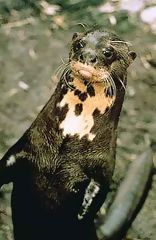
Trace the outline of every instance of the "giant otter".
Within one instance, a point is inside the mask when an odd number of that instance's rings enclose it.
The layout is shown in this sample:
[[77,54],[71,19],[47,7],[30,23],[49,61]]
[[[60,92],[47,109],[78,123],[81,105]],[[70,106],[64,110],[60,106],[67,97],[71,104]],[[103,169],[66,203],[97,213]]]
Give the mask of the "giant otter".
[[114,34],[104,30],[96,29],[81,33],[75,33],[73,36],[69,58],[59,82],[53,95],[27,131],[24,134],[7,152],[0,162],[0,186],[13,181],[12,202],[11,200],[14,231],[14,236],[15,240],[50,240],[55,239],[60,240],[64,239],[73,240],[95,240],[96,236],[94,226],[94,217],[103,202],[108,191],[114,169],[117,128],[119,118],[125,93],[127,74],[127,68],[137,55],[134,52],[130,51],[127,43]]

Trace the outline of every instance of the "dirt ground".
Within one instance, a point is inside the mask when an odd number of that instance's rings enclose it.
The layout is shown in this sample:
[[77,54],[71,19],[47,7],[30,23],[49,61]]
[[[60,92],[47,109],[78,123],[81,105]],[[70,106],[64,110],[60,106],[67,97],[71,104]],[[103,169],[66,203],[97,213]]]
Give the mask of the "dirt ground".
[[[57,12],[56,6],[51,5],[41,6],[40,13],[32,12],[30,8],[19,10],[11,10],[4,22],[4,16],[1,12],[0,47],[0,158],[5,152],[23,133],[28,128],[50,96],[54,90],[57,82],[56,73],[57,68],[63,61],[67,61],[69,45],[73,32],[77,31],[84,31],[83,26],[79,25],[80,22],[89,24],[91,26],[98,24],[115,31],[126,40],[130,42],[137,53],[138,57],[129,70],[128,79],[128,85],[126,95],[118,129],[117,154],[117,158],[115,178],[119,179],[123,177],[130,162],[136,159],[137,155],[143,151],[148,146],[152,140],[156,141],[156,81],[155,77],[156,59],[155,51],[156,47],[155,39],[156,29],[151,28],[150,24],[143,22],[142,15],[143,10],[149,7],[146,3],[135,13],[118,6],[123,1],[109,1],[116,10],[109,10],[109,12],[104,9],[104,2],[99,1],[97,6],[86,6],[85,10],[77,9],[78,5],[73,8],[70,6],[60,7],[61,10]],[[154,176],[152,186],[144,205],[133,223],[131,228],[128,233],[129,239],[145,239],[156,240],[156,176]],[[0,240],[13,240],[12,233],[11,214],[10,205],[10,186],[2,187],[0,198]],[[49,14],[48,10],[54,10],[54,13]],[[154,1],[148,1],[151,3],[150,7],[154,5]],[[154,160],[156,163],[156,157],[154,154]]]

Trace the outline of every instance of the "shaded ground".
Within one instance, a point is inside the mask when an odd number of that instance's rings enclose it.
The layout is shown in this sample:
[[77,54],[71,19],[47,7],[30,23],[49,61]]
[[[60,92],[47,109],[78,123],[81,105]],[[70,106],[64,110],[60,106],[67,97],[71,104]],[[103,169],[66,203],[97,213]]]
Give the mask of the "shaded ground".
[[[8,11],[4,14],[4,9],[0,8],[1,17],[0,44],[0,157],[22,134],[27,129],[49,97],[54,90],[57,82],[55,75],[57,67],[61,64],[61,57],[65,62],[68,55],[68,43],[72,36],[73,32],[79,30],[83,31],[83,27],[76,25],[80,22],[86,23],[92,26],[97,23],[115,31],[132,43],[138,55],[137,59],[129,71],[127,92],[120,121],[117,154],[117,161],[115,179],[120,179],[124,174],[130,161],[134,160],[138,154],[146,148],[150,142],[150,139],[156,140],[156,93],[156,79],[154,78],[156,63],[156,56],[153,50],[156,50],[155,37],[153,30],[150,26],[142,22],[140,16],[141,10],[148,6],[143,6],[138,12],[134,13],[121,10],[121,5],[117,12],[112,10],[108,13],[100,13],[101,5],[88,7],[87,1],[83,1],[84,6],[75,5],[71,5],[69,1],[64,1],[64,4],[58,13],[54,7],[54,14],[47,14],[48,6],[41,6],[33,11],[30,7],[11,10],[11,5],[8,6]],[[156,239],[156,176],[153,181],[152,188],[142,210],[141,211],[134,222],[132,228],[128,234],[131,239]],[[11,216],[10,205],[10,191],[11,185],[3,188],[1,192],[0,207],[3,211],[0,216],[0,240],[12,240],[12,234]],[[114,3],[113,5],[116,10],[118,5]],[[100,1],[95,3],[100,4]]]

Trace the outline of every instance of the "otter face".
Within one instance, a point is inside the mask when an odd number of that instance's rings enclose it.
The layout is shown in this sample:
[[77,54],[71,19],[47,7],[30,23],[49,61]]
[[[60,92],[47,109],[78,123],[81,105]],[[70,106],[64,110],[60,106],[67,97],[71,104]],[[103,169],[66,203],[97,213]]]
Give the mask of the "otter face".
[[131,62],[135,59],[136,55],[135,53],[130,51],[127,43],[123,41],[118,37],[114,34],[106,31],[94,30],[96,31],[90,31],[86,33],[82,34],[74,34],[72,44],[71,50],[69,58],[71,70],[74,76],[76,76],[84,80],[89,80],[93,83],[94,82],[112,82],[108,81],[115,76],[118,78],[120,78],[124,85],[127,83],[124,82],[124,76],[126,75],[126,71]]

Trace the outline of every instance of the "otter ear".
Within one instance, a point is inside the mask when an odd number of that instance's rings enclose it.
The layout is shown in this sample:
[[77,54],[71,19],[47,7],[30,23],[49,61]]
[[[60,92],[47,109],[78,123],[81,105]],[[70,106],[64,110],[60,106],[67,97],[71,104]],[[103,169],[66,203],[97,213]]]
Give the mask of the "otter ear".
[[79,35],[78,31],[77,33],[76,31],[73,35],[72,40],[75,40]]
[[129,57],[130,64],[133,62],[137,55],[135,52],[131,51],[128,53]]

